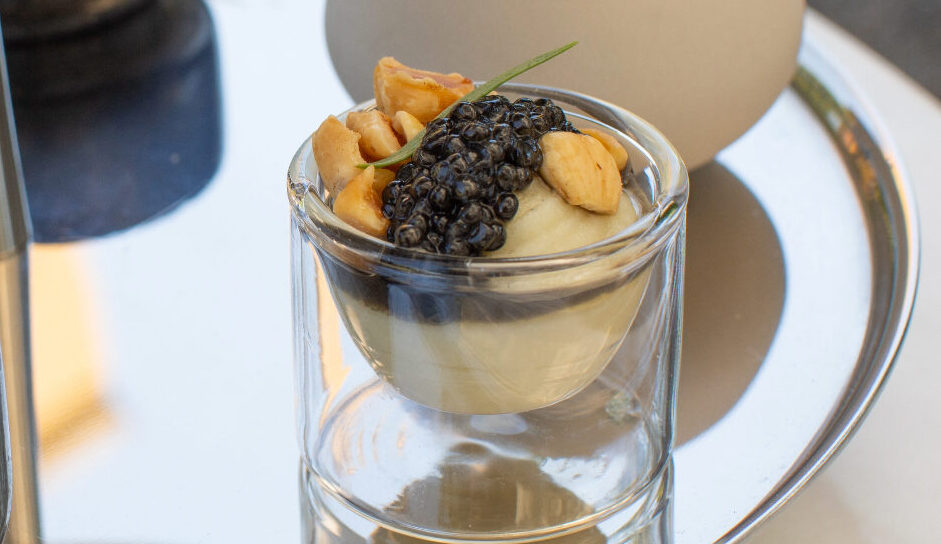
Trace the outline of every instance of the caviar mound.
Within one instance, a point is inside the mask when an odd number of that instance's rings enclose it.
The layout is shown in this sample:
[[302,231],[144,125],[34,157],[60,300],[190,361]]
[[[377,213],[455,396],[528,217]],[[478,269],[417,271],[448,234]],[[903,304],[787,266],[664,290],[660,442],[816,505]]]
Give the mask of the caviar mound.
[[419,146],[410,160],[399,169],[395,178],[382,192],[382,214],[391,221],[385,237],[398,246],[458,256],[479,256],[484,252],[498,250],[507,240],[504,222],[514,218],[519,204],[515,192],[527,187],[542,164],[543,155],[538,138],[551,131],[577,132],[562,110],[549,99],[520,98],[513,102],[501,95],[489,95],[473,102],[458,102],[447,116],[431,121]]

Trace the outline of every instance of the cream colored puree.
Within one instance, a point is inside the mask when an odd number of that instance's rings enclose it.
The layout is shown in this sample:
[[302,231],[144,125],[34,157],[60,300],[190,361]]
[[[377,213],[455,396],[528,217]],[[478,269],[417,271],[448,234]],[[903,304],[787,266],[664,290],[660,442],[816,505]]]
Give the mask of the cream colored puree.
[[[568,307],[510,321],[496,314],[491,322],[477,314],[473,320],[432,323],[392,317],[388,312],[372,308],[340,289],[333,290],[345,322],[376,372],[405,396],[421,404],[448,412],[482,414],[521,412],[548,406],[575,394],[597,378],[613,356],[633,320],[648,283],[649,270],[642,270],[626,281],[622,274],[618,279],[622,284]],[[487,256],[499,257],[541,255],[578,248],[613,236],[638,219],[631,199],[624,193],[616,215],[599,215],[568,204],[538,178],[527,189],[519,193],[520,207],[516,217],[507,223],[507,244]],[[543,291],[549,304],[559,298],[561,292],[600,281],[599,263],[581,269],[569,270],[546,277],[508,278],[506,286],[493,291],[520,292]],[[528,303],[538,310],[539,301]]]

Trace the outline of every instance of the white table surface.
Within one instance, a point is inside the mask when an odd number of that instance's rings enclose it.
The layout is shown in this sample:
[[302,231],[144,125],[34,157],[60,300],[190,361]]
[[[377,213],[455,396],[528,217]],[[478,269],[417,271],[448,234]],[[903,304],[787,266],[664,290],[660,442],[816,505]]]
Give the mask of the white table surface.
[[[323,76],[330,64],[322,34],[322,8],[319,2],[222,0],[210,2],[220,42],[225,131],[224,152],[215,180],[200,194],[169,215],[120,234],[72,245],[37,247],[35,267],[42,267],[52,253],[72,263],[82,289],[96,296],[83,317],[102,337],[99,348],[107,416],[98,420],[97,429],[42,459],[42,508],[45,534],[52,542],[300,542],[292,400],[287,210],[283,189],[284,173],[292,151],[320,119],[351,104],[336,78]],[[748,540],[757,543],[936,542],[936,506],[941,504],[941,471],[934,468],[934,446],[941,444],[941,400],[934,391],[941,374],[931,350],[941,318],[941,287],[933,279],[941,252],[941,189],[932,162],[941,147],[941,105],[904,75],[821,18],[811,15],[806,32],[870,101],[896,144],[919,198],[923,234],[922,281],[909,336],[891,379],[871,415],[841,455],[789,505]],[[162,292],[162,285],[136,285],[120,279],[137,276],[147,278],[159,268],[173,293]],[[283,57],[265,57],[264,40],[278,40]],[[214,205],[218,191],[232,192],[225,209]],[[182,298],[193,302],[185,314],[173,305]],[[310,33],[291,31],[300,19]],[[44,285],[33,285],[34,295],[42,296]],[[230,31],[251,26],[251,35]],[[120,329],[121,337],[108,337],[108,331]],[[252,210],[233,219],[232,212]]]

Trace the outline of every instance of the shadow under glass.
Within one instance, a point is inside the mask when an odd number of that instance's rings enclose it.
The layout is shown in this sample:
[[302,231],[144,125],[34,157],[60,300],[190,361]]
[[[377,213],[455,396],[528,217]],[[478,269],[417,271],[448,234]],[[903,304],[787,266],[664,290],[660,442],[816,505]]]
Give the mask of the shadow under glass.
[[720,163],[712,162],[690,173],[690,196],[687,214],[687,250],[684,303],[684,331],[677,405],[677,446],[700,434],[724,416],[740,398],[761,366],[776,333],[782,312],[786,285],[782,248],[774,227],[761,205],[742,182]]

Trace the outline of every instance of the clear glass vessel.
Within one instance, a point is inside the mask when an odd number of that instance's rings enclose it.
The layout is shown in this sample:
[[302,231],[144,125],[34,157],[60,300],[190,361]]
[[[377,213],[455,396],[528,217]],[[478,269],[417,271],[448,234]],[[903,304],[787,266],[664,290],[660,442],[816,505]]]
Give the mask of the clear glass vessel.
[[532,257],[472,258],[437,255],[397,247],[356,231],[331,213],[332,198],[319,179],[309,139],[298,150],[288,173],[288,193],[292,211],[292,252],[297,424],[303,464],[303,492],[310,502],[349,522],[362,537],[375,539],[378,529],[409,537],[442,541],[540,540],[593,530],[604,539],[625,540],[660,516],[670,487],[669,470],[680,344],[687,173],[675,150],[657,130],[628,111],[577,93],[515,83],[500,90],[509,96],[550,97],[578,128],[603,128],[616,135],[631,155],[624,188],[639,217],[611,238],[574,250]]

